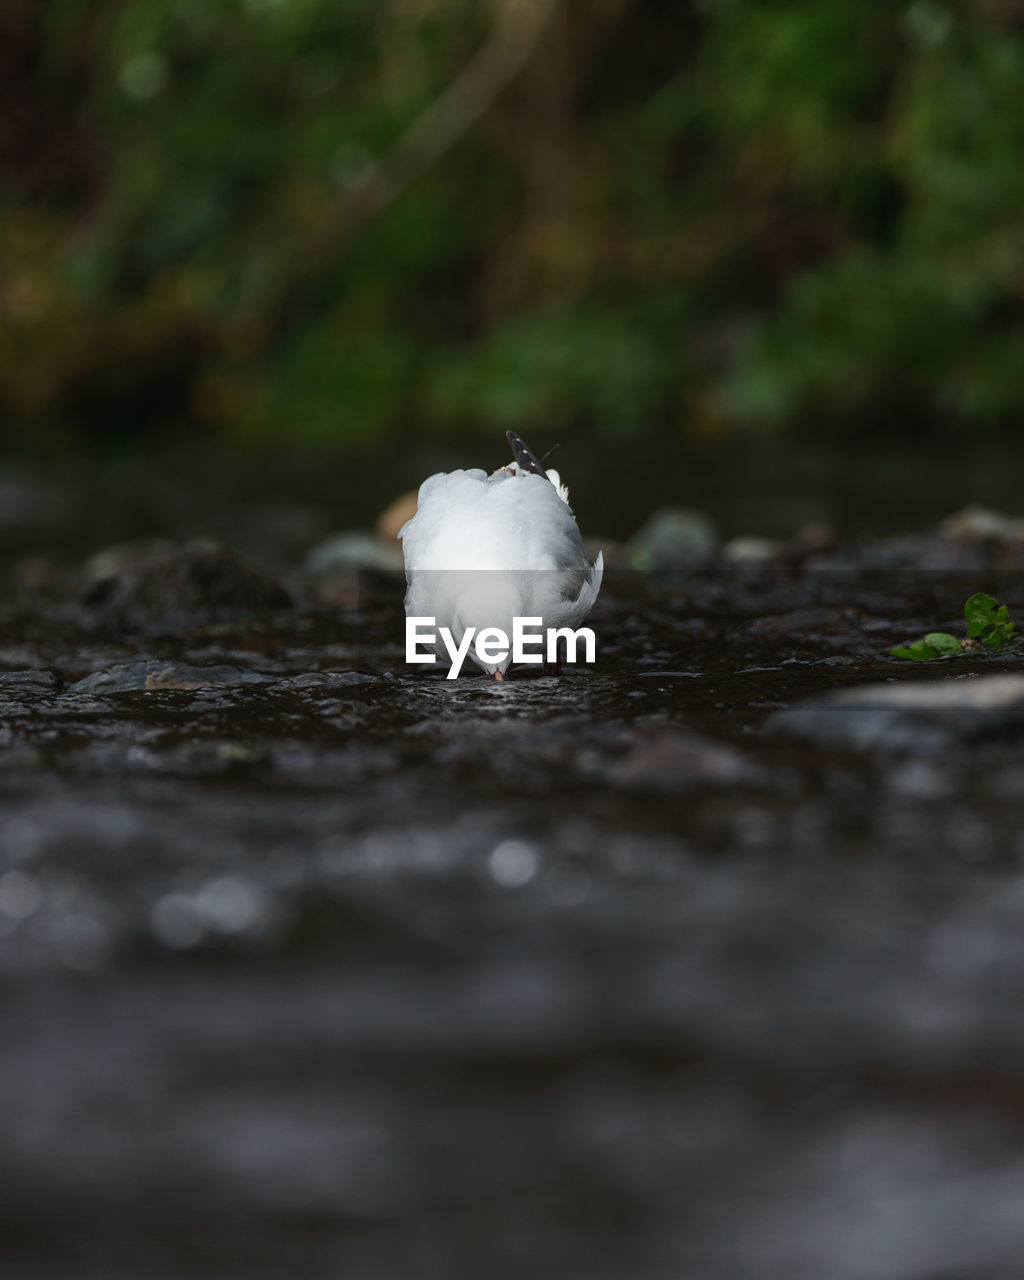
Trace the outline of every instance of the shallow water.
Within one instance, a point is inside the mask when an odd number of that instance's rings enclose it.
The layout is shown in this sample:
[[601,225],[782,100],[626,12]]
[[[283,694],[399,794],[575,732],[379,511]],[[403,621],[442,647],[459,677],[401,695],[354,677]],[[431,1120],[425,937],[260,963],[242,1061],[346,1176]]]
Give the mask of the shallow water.
[[[401,660],[400,590],[386,578],[364,579],[360,598],[333,608],[302,606],[267,618],[124,633],[86,628],[66,599],[7,607],[0,650],[0,683],[0,975],[4,1274],[60,1280],[194,1277],[506,1277],[869,1280],[1016,1276],[1024,1245],[1021,1069],[1024,1065],[1024,747],[1014,739],[898,754],[815,749],[765,728],[772,711],[824,689],[876,679],[935,677],[886,658],[891,644],[954,619],[970,575],[766,572],[610,579],[592,620],[601,645],[596,669],[495,683],[408,673]],[[1024,591],[1011,580],[1000,594],[1020,613]],[[976,670],[1018,670],[1019,659],[996,657]]]

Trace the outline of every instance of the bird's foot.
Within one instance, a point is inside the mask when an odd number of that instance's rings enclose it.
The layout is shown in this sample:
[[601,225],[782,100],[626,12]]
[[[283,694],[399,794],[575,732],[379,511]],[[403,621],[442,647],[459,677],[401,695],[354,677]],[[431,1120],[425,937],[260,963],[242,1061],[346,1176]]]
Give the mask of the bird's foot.
[[554,662],[545,662],[545,673],[549,675],[561,676],[562,672],[561,663],[559,660]]
[[503,672],[499,670],[495,670],[493,679],[498,682],[507,682],[507,677]]

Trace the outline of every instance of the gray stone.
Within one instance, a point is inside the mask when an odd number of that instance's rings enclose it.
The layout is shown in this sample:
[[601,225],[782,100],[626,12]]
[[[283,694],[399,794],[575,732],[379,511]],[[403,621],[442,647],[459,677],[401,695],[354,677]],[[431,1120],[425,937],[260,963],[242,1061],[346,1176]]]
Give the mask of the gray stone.
[[293,605],[290,595],[277,580],[258,567],[250,565],[229,549],[203,540],[170,550],[160,541],[147,548],[135,546],[114,548],[90,559],[94,569],[110,563],[112,571],[92,581],[80,598],[81,617],[86,626],[128,629],[185,621],[199,621],[286,609]]
[[88,585],[127,572],[132,571],[161,557],[172,555],[177,549],[174,542],[163,538],[148,538],[119,543],[104,548],[88,557],[83,566],[83,572]]
[[688,569],[705,567],[715,558],[721,544],[721,538],[713,521],[705,514],[696,510],[671,507],[657,510],[628,543],[630,567],[641,569]]
[[1018,538],[1024,535],[1024,519],[1011,516],[982,504],[972,503],[944,518],[939,527],[942,534],[950,538]]
[[897,752],[933,750],[1007,734],[1024,734],[1024,675],[1000,674],[939,680],[909,679],[899,682],[858,686],[815,697],[773,714],[765,725],[770,731],[786,733],[817,744]]
[[211,686],[261,685],[273,682],[274,677],[261,673],[225,665],[214,665],[203,667],[159,660],[145,660],[137,662],[118,664],[96,672],[69,686],[65,692],[70,695],[102,696],[115,693],[168,690],[190,691]]
[[32,669],[28,670],[9,671],[0,673],[0,690],[17,689],[19,692],[33,690],[43,693],[55,692],[59,688],[60,680],[54,672],[47,670]]
[[781,557],[784,545],[772,538],[752,536],[737,536],[726,542],[721,551],[721,559],[728,564],[738,566],[755,566],[775,562]]
[[307,552],[303,565],[305,572],[314,577],[352,569],[401,570],[404,563],[400,544],[396,541],[387,544],[371,533],[360,531],[347,531],[333,534],[315,545]]
[[38,709],[40,705],[56,698],[62,682],[53,671],[31,669],[0,673],[0,704],[5,714],[14,714],[21,710],[31,712]]

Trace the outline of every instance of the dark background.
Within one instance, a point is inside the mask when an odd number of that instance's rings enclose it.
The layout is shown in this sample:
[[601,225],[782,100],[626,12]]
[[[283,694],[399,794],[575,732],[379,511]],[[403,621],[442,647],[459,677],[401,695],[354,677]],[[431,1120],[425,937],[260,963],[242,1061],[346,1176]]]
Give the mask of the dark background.
[[58,457],[144,452],[371,447],[518,429],[542,447],[583,433],[693,446],[770,434],[820,444],[876,436],[977,443],[1016,428],[1024,398],[1021,340],[1024,243],[1024,44],[1021,0],[807,0],[789,2],[609,0],[237,0],[6,0],[0,15],[0,445],[10,453]]

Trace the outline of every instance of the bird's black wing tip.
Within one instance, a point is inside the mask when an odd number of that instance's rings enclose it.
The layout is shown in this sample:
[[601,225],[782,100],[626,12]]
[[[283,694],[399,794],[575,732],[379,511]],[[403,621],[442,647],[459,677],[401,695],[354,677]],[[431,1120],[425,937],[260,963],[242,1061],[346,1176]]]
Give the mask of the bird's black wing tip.
[[546,471],[526,444],[524,440],[513,431],[507,430],[506,436],[514,457],[521,470],[547,478]]

